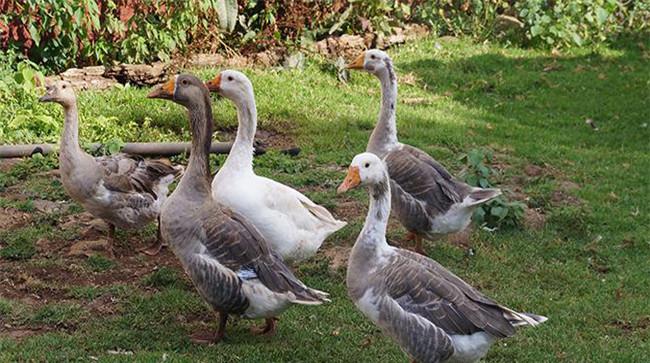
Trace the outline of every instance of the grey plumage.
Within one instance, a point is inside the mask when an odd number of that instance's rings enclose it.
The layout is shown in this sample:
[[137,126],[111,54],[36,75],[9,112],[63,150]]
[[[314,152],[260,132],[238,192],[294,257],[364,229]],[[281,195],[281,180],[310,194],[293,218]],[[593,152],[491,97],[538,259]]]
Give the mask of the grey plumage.
[[292,304],[319,304],[327,300],[327,294],[307,287],[294,276],[279,256],[271,252],[265,240],[253,225],[243,216],[215,202],[211,195],[210,172],[207,161],[213,127],[211,107],[208,91],[200,80],[188,75],[181,75],[152,91],[150,97],[171,99],[185,106],[188,110],[192,135],[192,144],[188,168],[175,190],[164,205],[161,214],[161,234],[169,244],[202,297],[221,316],[222,322],[214,341],[223,338],[227,314],[235,314],[250,318],[272,318]]
[[535,326],[545,321],[546,317],[516,312],[487,297],[432,259],[410,251],[393,247],[386,242],[385,236],[391,204],[390,188],[386,188],[389,177],[383,162],[375,154],[365,153],[356,156],[351,165],[351,170],[359,173],[360,184],[368,186],[370,205],[364,226],[351,252],[346,279],[349,295],[362,312],[390,337],[414,360],[422,363],[453,362],[468,363],[477,361],[486,354],[489,347],[496,339],[512,336],[518,327],[525,325]]
[[456,181],[446,169],[427,154],[417,148],[407,145],[389,151],[384,158],[390,178],[391,183],[393,211],[395,215],[408,230],[424,235],[428,234],[432,227],[431,219],[444,214],[450,209],[453,204],[460,203],[471,192],[471,187]]
[[79,147],[78,136],[78,114],[75,94],[69,82],[59,81],[47,87],[46,93],[40,100],[44,102],[56,102],[63,106],[65,113],[65,119],[59,155],[59,165],[62,184],[68,195],[95,216],[103,219],[110,224],[122,228],[134,228],[141,227],[157,218],[162,204],[167,194],[167,187],[182,171],[182,167],[174,167],[164,162],[156,160],[146,160],[138,156],[122,154],[94,158],[86,153]]
[[[386,163],[390,177],[393,202],[393,213],[408,230],[416,236],[417,249],[421,250],[420,241],[421,237],[434,238],[438,235],[461,231],[468,226],[474,208],[498,196],[501,192],[497,189],[484,189],[483,193],[475,193],[481,188],[474,188],[456,179],[439,163],[420,149],[400,143],[397,138],[396,119],[397,79],[391,59],[386,53],[378,50],[369,50],[364,54],[363,69],[372,73],[380,79],[382,98],[378,121],[370,137],[366,150],[382,158]],[[469,196],[472,200],[465,200]]]

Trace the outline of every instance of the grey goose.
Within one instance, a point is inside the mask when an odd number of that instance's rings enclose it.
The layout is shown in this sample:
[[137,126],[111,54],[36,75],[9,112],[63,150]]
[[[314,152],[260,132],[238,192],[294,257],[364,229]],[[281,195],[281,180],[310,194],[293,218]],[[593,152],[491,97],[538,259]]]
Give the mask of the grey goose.
[[381,106],[378,121],[370,137],[366,150],[378,156],[385,161],[389,173],[392,193],[393,213],[410,233],[409,238],[416,240],[416,251],[423,253],[422,238],[435,239],[439,236],[464,230],[470,223],[473,212],[480,205],[498,197],[502,192],[498,189],[486,189],[473,187],[454,178],[443,166],[422,150],[398,141],[396,125],[397,80],[391,58],[385,52],[378,50],[367,50],[351,63],[347,68],[365,70],[378,78],[381,85]]
[[351,163],[348,173],[338,191],[343,192],[358,186],[366,186],[369,193],[370,205],[364,225],[352,249],[348,263],[346,281],[348,294],[361,312],[381,329],[383,333],[392,338],[413,361],[424,363],[450,362],[465,363],[476,362],[486,355],[490,346],[498,339],[512,336],[519,326],[536,326],[548,319],[542,316],[517,312],[498,303],[482,294],[434,260],[416,253],[388,245],[385,237],[391,206],[390,190],[392,186],[385,164],[373,153],[363,153],[356,156]]
[[161,213],[161,231],[163,239],[168,243],[201,296],[219,316],[219,327],[215,334],[196,334],[192,337],[195,342],[218,342],[224,337],[227,318],[232,314],[251,319],[266,318],[266,324],[258,333],[273,333],[276,328],[276,316],[293,304],[317,305],[329,301],[326,293],[308,287],[295,277],[279,255],[269,249],[267,242],[246,217],[218,203],[212,198],[208,158],[213,130],[212,111],[208,88],[194,76],[182,74],[172,78],[164,84],[155,87],[147,97],[171,100],[187,108],[192,141],[188,166],[177,187],[163,206]]
[[[115,227],[127,229],[140,228],[158,218],[161,206],[166,199],[169,185],[183,170],[182,166],[174,167],[164,160],[147,160],[141,157],[122,153],[108,156],[94,157],[83,151],[79,144],[79,123],[76,96],[71,84],[66,81],[58,81],[46,87],[46,94],[39,99],[42,102],[55,102],[63,107],[65,117],[59,152],[59,168],[62,185],[69,196],[84,207],[87,212],[109,223],[109,252],[112,256],[115,231]],[[157,254],[162,247],[159,234],[156,243],[151,247],[143,251],[148,254]]]

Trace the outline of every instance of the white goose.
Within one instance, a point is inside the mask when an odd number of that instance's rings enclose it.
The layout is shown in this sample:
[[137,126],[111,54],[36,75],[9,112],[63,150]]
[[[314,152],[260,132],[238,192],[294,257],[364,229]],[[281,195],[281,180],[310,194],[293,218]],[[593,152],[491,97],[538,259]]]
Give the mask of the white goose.
[[314,255],[328,236],[346,225],[346,222],[336,220],[327,209],[314,203],[303,194],[294,189],[270,179],[256,175],[253,169],[253,145],[257,122],[256,108],[253,87],[249,79],[241,72],[227,70],[222,72],[206,84],[209,90],[218,93],[234,102],[237,108],[239,125],[237,135],[229,155],[212,182],[213,197],[219,202],[244,215],[252,222],[270,244],[285,260],[294,262],[306,259]]

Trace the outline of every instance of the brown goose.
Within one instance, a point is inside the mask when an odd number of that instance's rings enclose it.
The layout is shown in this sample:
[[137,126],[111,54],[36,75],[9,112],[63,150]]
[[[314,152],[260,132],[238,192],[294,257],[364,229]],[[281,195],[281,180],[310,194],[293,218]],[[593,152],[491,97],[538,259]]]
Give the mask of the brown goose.
[[[65,117],[59,153],[59,164],[62,184],[68,195],[83,206],[91,214],[106,221],[109,226],[109,251],[112,255],[115,227],[129,229],[142,227],[159,216],[160,209],[167,196],[169,184],[184,170],[181,166],[174,167],[161,160],[146,160],[140,157],[122,154],[94,158],[80,148],[78,138],[78,115],[76,97],[71,84],[65,81],[58,81],[46,88],[46,94],[39,99],[42,102],[55,102],[63,106]],[[161,249],[160,232],[158,238],[153,246],[143,251],[148,254],[157,254]]]
[[178,75],[163,85],[157,86],[147,97],[172,100],[188,109],[192,139],[191,153],[187,170],[175,190],[164,205],[161,212],[161,230],[164,241],[168,242],[202,297],[221,316],[217,334],[195,334],[192,339],[196,342],[217,342],[223,338],[228,315],[235,314],[247,318],[266,318],[266,326],[258,333],[271,333],[275,331],[275,317],[292,304],[316,305],[328,301],[326,293],[309,288],[296,278],[278,255],[270,250],[266,242],[258,231],[245,217],[214,201],[211,195],[210,174],[208,158],[213,130],[212,112],[208,90],[200,80],[190,75]]
[[430,258],[388,245],[385,235],[391,207],[389,175],[384,164],[374,153],[361,153],[353,159],[346,178],[337,191],[343,192],[361,185],[369,189],[370,205],[364,226],[353,248],[349,259],[346,281],[349,295],[361,312],[397,343],[413,360],[422,363],[451,362],[465,363],[476,362],[486,355],[490,345],[500,338],[512,336],[518,326],[536,326],[548,318],[532,314],[516,312],[488,298]]
[[498,197],[502,192],[498,189],[489,189],[475,188],[455,179],[444,167],[426,153],[412,146],[400,143],[397,138],[396,123],[397,81],[391,59],[385,52],[378,50],[370,50],[363,53],[352,63],[347,66],[351,69],[360,69],[370,72],[380,80],[382,93],[381,108],[377,124],[371,135],[366,150],[380,157],[386,163],[390,177],[392,193],[393,212],[410,233],[410,239],[416,240],[416,251],[423,253],[422,238],[435,239],[441,235],[462,231],[470,224],[473,211],[480,205]]

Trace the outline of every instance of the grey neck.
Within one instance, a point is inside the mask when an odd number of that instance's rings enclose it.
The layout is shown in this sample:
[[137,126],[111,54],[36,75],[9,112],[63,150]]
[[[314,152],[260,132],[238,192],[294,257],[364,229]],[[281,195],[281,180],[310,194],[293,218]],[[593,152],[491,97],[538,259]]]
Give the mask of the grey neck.
[[74,156],[81,153],[78,138],[78,112],[76,102],[63,105],[65,118],[64,123],[64,128],[61,137],[61,153],[65,154],[69,157]]
[[380,81],[382,97],[381,107],[378,121],[370,137],[367,150],[381,157],[398,143],[396,127],[397,80],[391,61],[386,61],[386,67],[376,74]]
[[246,170],[253,171],[254,140],[257,126],[257,115],[254,94],[251,92],[235,102],[238,112],[238,131],[230,153],[223,167],[234,167],[237,171]]
[[204,197],[210,195],[210,180],[209,153],[213,129],[213,121],[210,101],[208,95],[205,95],[205,99],[188,105],[188,111],[192,136],[191,152],[187,169],[177,189],[182,190],[192,190],[196,196]]

